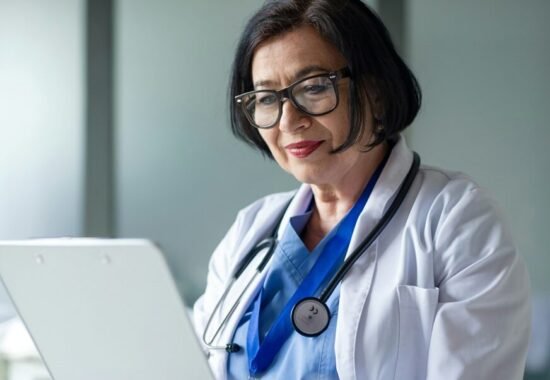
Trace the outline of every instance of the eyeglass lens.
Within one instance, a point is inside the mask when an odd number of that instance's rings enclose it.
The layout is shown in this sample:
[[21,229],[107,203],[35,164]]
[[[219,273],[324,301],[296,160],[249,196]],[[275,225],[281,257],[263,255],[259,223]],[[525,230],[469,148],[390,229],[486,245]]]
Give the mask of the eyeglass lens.
[[[331,111],[336,107],[338,99],[335,87],[333,82],[328,75],[324,75],[305,79],[294,84],[290,90],[290,96],[298,108],[304,112],[313,115],[320,115]],[[281,102],[281,97],[276,91],[270,90],[260,90],[251,93],[243,99],[244,109],[250,119],[257,127],[264,128],[273,126],[278,120],[282,111]]]

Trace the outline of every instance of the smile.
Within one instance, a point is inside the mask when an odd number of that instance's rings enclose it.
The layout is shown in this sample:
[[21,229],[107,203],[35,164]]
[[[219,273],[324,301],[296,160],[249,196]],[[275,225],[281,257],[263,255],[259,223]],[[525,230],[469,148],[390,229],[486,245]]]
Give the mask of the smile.
[[308,156],[316,150],[324,141],[315,141],[305,140],[299,142],[286,145],[285,148],[289,153],[298,158],[304,158]]

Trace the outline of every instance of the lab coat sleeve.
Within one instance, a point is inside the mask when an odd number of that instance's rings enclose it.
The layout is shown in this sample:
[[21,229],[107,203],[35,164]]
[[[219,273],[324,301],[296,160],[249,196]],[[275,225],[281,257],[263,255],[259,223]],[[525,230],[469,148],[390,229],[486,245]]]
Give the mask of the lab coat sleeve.
[[433,249],[436,284],[439,288],[439,298],[431,336],[427,366],[427,380],[492,380],[518,380],[523,378],[523,374],[530,327],[530,294],[528,277],[523,261],[518,255],[508,230],[497,208],[481,189],[473,187],[458,192],[450,190],[437,202],[440,216],[433,227]]
[[[218,301],[227,285],[233,269],[235,259],[231,255],[235,252],[236,247],[240,240],[238,236],[242,236],[243,226],[244,214],[241,210],[235,221],[214,251],[209,262],[206,288],[204,293],[198,298],[193,307],[193,319],[196,333],[201,338],[208,320],[211,315],[217,301]],[[200,339],[201,344],[203,339]]]

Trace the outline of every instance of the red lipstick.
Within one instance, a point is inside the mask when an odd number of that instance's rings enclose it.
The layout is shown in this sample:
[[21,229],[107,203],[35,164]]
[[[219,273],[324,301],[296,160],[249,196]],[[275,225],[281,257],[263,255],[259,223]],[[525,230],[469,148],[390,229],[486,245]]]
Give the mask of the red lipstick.
[[316,150],[324,141],[303,140],[296,143],[289,144],[284,147],[289,153],[298,158],[304,158],[308,156]]

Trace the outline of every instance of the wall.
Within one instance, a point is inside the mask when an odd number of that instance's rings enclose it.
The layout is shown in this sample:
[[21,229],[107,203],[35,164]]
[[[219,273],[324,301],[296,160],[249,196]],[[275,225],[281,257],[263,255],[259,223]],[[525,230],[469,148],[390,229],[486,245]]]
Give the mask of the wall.
[[[51,2],[36,0],[0,1],[0,239],[15,239],[42,236],[79,235],[82,227],[83,155],[83,23],[83,2],[75,0],[58,0]],[[2,289],[0,297],[0,304],[7,301]]]
[[159,242],[167,254],[180,288],[191,301],[202,291],[205,284],[207,262],[213,250],[233,221],[238,210],[263,195],[296,187],[294,180],[260,155],[233,138],[229,129],[227,105],[227,88],[229,71],[237,39],[246,19],[260,4],[254,0],[234,2],[204,1],[185,2],[172,0],[154,2],[142,0],[120,0],[117,7],[115,95],[116,110],[117,236],[146,236]]

